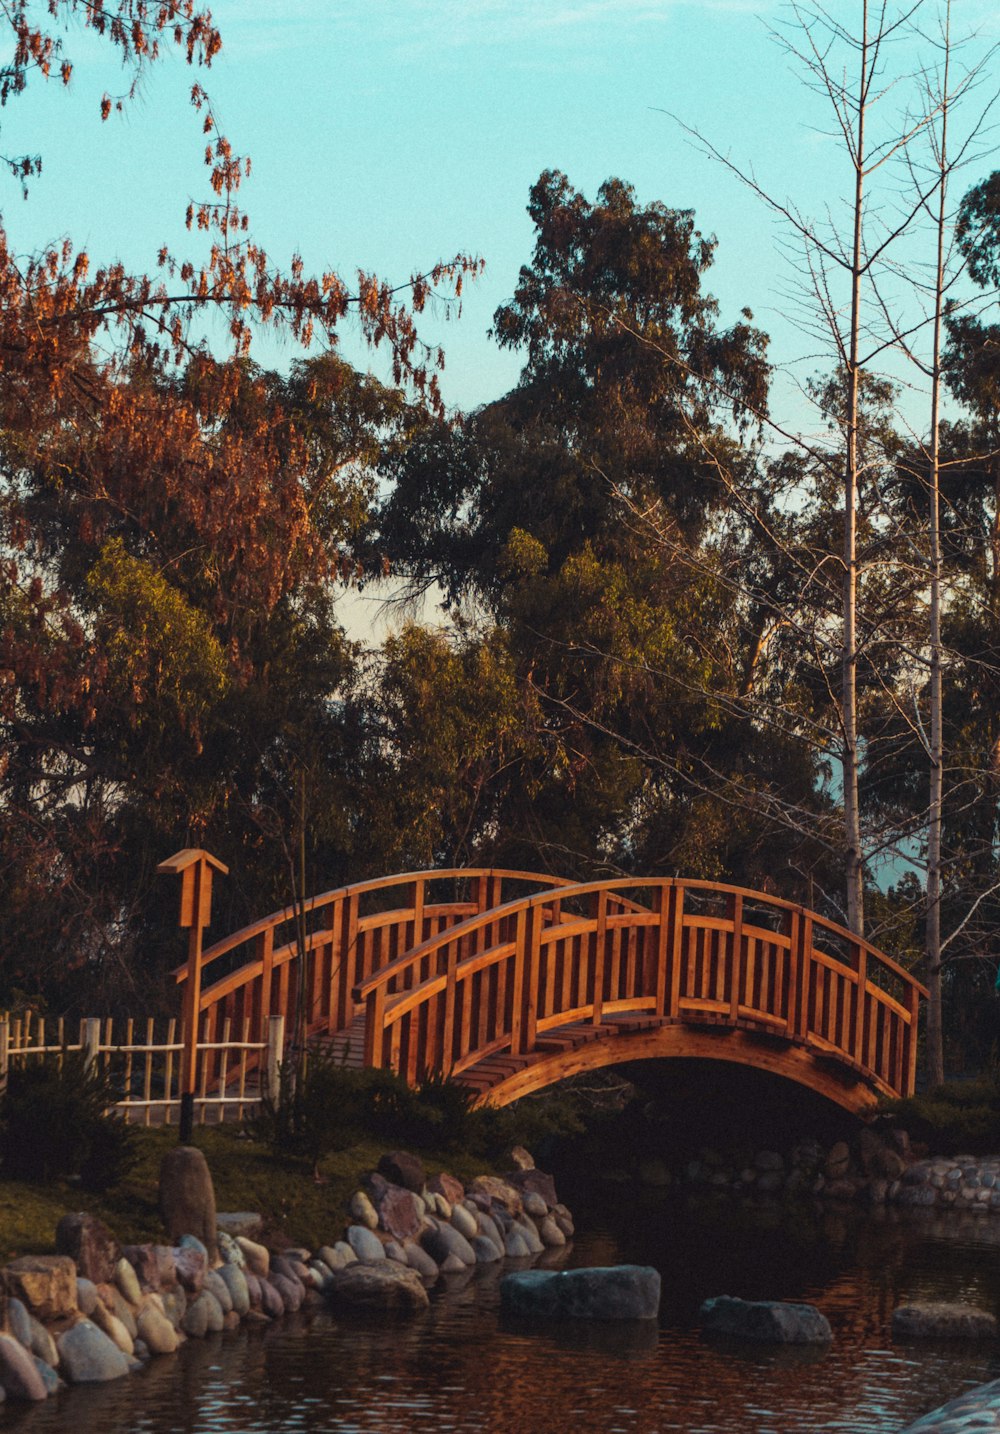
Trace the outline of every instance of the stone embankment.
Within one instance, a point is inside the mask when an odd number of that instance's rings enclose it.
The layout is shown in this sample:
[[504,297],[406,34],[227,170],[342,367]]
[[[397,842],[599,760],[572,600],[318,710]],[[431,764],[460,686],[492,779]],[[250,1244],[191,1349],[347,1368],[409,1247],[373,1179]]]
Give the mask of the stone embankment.
[[506,1179],[482,1175],[466,1186],[447,1173],[427,1179],[419,1159],[402,1152],[386,1155],[350,1199],[350,1224],[315,1251],[293,1246],[280,1238],[262,1239],[262,1219],[255,1214],[215,1215],[210,1183],[201,1206],[194,1200],[189,1221],[198,1231],[176,1234],[176,1207],[163,1217],[175,1243],[122,1246],[102,1222],[85,1213],[64,1216],[56,1230],[56,1255],[22,1257],[0,1270],[0,1400],[43,1400],[66,1384],[109,1382],[141,1368],[148,1359],[173,1353],[185,1341],[251,1323],[264,1324],[311,1305],[412,1313],[428,1306],[428,1288],[441,1278],[467,1278],[476,1265],[508,1260],[524,1265],[545,1256],[557,1259],[575,1230],[569,1210],[557,1200],[552,1177],[536,1169],[526,1152],[516,1151],[516,1167]]
[[730,1190],[747,1194],[808,1196],[825,1202],[850,1202],[942,1211],[953,1210],[979,1214],[1000,1211],[1000,1156],[957,1155],[953,1157],[917,1158],[904,1131],[889,1131],[884,1137],[865,1127],[851,1143],[842,1140],[825,1149],[818,1141],[801,1141],[786,1152],[762,1150],[738,1164],[718,1152],[705,1149],[674,1173],[657,1159],[642,1163],[637,1171],[640,1182],[651,1186],[689,1185]]

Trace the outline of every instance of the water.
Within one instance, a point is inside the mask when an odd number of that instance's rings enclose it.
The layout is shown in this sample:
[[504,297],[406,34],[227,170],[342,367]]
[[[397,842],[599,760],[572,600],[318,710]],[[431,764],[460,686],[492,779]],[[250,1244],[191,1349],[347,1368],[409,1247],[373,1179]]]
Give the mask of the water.
[[[505,1326],[499,1314],[498,1268],[437,1291],[427,1316],[401,1323],[336,1319],[325,1313],[188,1344],[174,1357],[154,1361],[140,1374],[112,1385],[72,1389],[41,1406],[0,1408],[1,1434],[259,1434],[340,1431],[344,1434],[523,1434],[650,1434],[674,1430],[690,1434],[894,1434],[913,1418],[974,1384],[1000,1376],[1000,1358],[990,1345],[892,1345],[888,1329],[893,1307],[907,1298],[967,1299],[995,1311],[1000,1303],[1000,1220],[988,1217],[832,1216],[809,1210],[756,1209],[727,1200],[700,1197],[691,1203],[658,1199],[624,1221],[605,1211],[580,1212],[584,1232],[568,1258],[572,1264],[654,1263],[665,1279],[660,1328],[604,1327],[583,1323],[537,1331]],[[826,1312],[836,1336],[829,1352],[723,1347],[703,1341],[696,1326],[700,1300],[720,1293],[810,1300]]]

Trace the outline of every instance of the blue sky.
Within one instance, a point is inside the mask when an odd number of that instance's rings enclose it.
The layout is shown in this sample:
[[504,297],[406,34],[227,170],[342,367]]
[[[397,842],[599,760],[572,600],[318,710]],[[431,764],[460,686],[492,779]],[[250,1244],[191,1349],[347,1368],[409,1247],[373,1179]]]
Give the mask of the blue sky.
[[[754,168],[769,188],[813,211],[849,193],[851,177],[840,147],[822,132],[829,119],[767,32],[789,14],[786,6],[727,0],[369,0],[221,0],[212,8],[224,36],[223,54],[203,78],[231,139],[254,160],[244,197],[258,237],[279,262],[300,250],[309,268],[336,267],[349,276],[359,265],[395,280],[461,249],[484,256],[487,273],[468,293],[460,322],[427,315],[425,334],[447,348],[446,400],[469,407],[508,389],[519,369],[517,356],[499,353],[486,337],[494,307],[508,297],[533,243],[525,208],[529,187],[544,167],[560,167],[589,197],[610,174],[633,182],[640,199],[695,210],[699,226],[719,239],[717,262],[707,281],[729,323],[744,304],[774,337],[773,358],[783,362],[809,354],[810,344],[787,322],[789,271],[776,246],[776,227],[759,201],[689,143],[670,111]],[[100,259],[117,256],[148,269],[161,242],[191,249],[180,222],[189,197],[205,194],[198,123],[186,100],[192,75],[176,57],[152,71],[126,115],[101,125],[96,108],[101,89],[121,85],[101,46],[76,32],[66,39],[77,70],[69,93],[36,82],[0,116],[3,151],[41,148],[46,168],[24,204],[8,181],[3,215],[14,247],[24,252],[66,233]],[[999,33],[995,7],[984,0],[955,0],[956,24]],[[258,356],[280,365],[291,355],[264,344]],[[833,11],[850,20],[860,6],[833,0]],[[358,362],[370,362],[348,336],[344,350]],[[824,365],[807,357],[802,373]]]

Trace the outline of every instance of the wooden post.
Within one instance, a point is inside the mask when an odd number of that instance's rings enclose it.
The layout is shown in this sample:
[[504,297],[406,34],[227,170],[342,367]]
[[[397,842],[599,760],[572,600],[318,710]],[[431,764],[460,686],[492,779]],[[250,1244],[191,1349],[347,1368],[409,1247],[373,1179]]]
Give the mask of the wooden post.
[[83,1043],[84,1065],[88,1072],[96,1069],[100,1046],[100,1033],[101,1023],[99,1018],[89,1018],[84,1021]]
[[597,1025],[601,1024],[603,1012],[603,994],[605,967],[608,903],[608,891],[603,889],[596,893],[596,905],[593,956],[591,971],[593,985],[592,1000],[592,1024]]
[[9,1018],[5,1016],[0,1019],[0,1095],[5,1094],[9,1065],[10,1029]]
[[281,1015],[270,1015],[268,1019],[267,1034],[267,1047],[265,1055],[265,1094],[272,1101],[277,1102],[280,1090],[280,1068],[283,1056],[285,1028],[285,1017]]
[[730,1019],[735,1024],[739,1017],[740,991],[742,976],[742,941],[743,897],[739,893],[729,896],[729,917],[732,922],[730,972]]
[[192,1134],[198,1051],[198,1020],[200,1013],[203,929],[211,923],[212,869],[228,875],[228,868],[209,853],[200,849],[183,849],[156,867],[159,874],[176,875],[181,877],[179,926],[189,932],[186,984],[184,994],[184,1047],[181,1057],[181,1092],[180,1143],[189,1143]]

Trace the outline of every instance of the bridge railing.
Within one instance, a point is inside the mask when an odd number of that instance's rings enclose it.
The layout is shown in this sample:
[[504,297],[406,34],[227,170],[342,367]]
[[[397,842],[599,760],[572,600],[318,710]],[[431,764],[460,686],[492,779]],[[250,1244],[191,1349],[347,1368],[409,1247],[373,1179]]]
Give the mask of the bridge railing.
[[912,1092],[915,1073],[919,998],[927,992],[904,969],[864,940],[800,906],[745,889],[700,881],[636,879],[568,885],[522,898],[474,915],[427,939],[354,986],[354,1000],[365,1007],[364,1056],[366,1064],[391,1067],[412,1080],[432,1071],[457,1074],[496,1052],[527,1055],[563,1026],[637,1015],[709,1025],[746,1028],[809,1047],[817,1057],[849,1066],[884,1094]]
[[[415,948],[442,935],[471,917],[507,902],[516,891],[568,884],[565,880],[543,874],[492,868],[453,868],[403,873],[334,889],[269,914],[205,948],[200,958],[201,992],[198,1004],[205,1043],[220,1042],[228,1022],[232,1029],[264,1033],[269,1015],[284,1014],[289,1034],[295,1029],[298,1002],[304,996],[306,1027],[312,1036],[345,1031],[358,1011],[352,989]],[[305,920],[307,964],[304,982],[299,979],[297,922]],[[181,987],[190,977],[187,963],[172,973]],[[411,967],[413,980],[424,979],[419,961]]]

